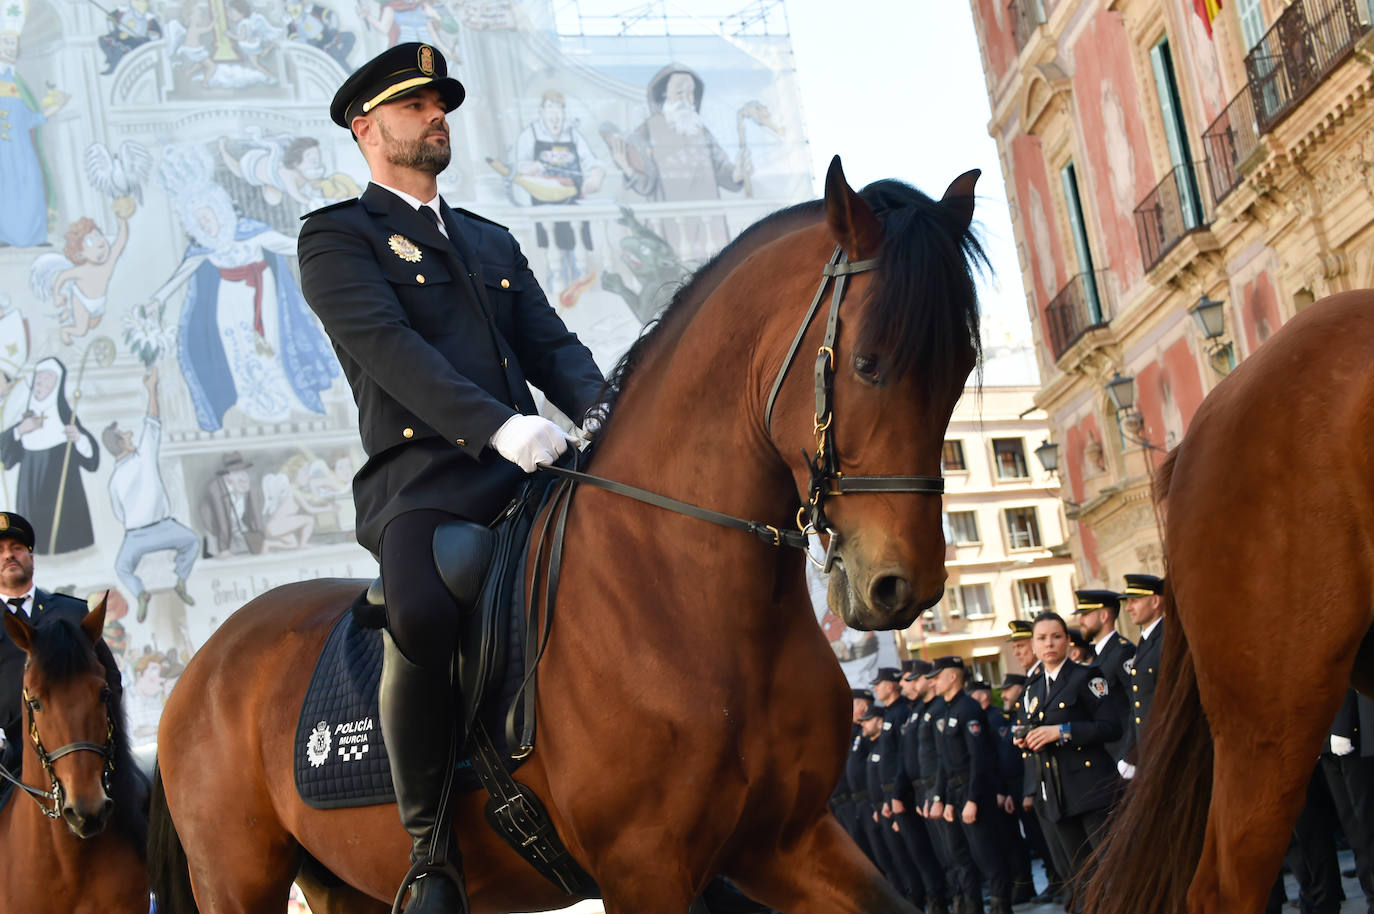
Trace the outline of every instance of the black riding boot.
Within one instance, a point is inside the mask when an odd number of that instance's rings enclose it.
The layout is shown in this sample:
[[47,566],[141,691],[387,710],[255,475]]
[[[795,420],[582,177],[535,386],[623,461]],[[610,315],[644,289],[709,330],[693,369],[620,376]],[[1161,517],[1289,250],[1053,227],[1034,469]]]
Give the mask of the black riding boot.
[[[403,909],[406,914],[469,914],[459,849],[451,833],[451,788],[459,736],[455,733],[456,701],[449,671],[437,672],[416,666],[398,649],[389,632],[383,632],[384,649],[379,700],[382,733],[388,753],[400,819],[412,839],[410,897]],[[403,884],[395,911],[406,889]]]

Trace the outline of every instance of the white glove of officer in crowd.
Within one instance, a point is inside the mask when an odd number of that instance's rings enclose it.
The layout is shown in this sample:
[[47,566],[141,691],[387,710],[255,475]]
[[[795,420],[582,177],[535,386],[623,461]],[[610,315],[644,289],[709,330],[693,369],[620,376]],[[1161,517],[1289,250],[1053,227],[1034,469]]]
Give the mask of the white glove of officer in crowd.
[[4,730],[0,728],[0,752],[2,752],[6,746],[6,736]]
[[570,439],[560,427],[542,416],[517,414],[508,419],[492,436],[488,444],[503,457],[517,465],[526,473],[533,473],[537,466],[553,464],[567,449]]
[[1344,756],[1349,754],[1354,751],[1353,742],[1348,738],[1336,735],[1331,735],[1330,740],[1331,750],[1334,755],[1339,756]]
[[1129,780],[1133,778],[1137,768],[1123,759],[1117,762],[1118,771],[1122,778]]

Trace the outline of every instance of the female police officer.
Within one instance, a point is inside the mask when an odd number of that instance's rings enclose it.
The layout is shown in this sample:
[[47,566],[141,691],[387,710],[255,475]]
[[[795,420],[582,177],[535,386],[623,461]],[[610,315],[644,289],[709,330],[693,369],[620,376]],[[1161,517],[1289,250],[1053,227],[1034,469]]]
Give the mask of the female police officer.
[[[1090,849],[1096,845],[1119,786],[1118,773],[1105,744],[1120,737],[1121,724],[1107,700],[1108,684],[1100,669],[1067,661],[1070,639],[1064,619],[1053,612],[1044,612],[1035,619],[1032,640],[1041,668],[1028,680],[1017,719],[1016,744],[1029,752],[1026,768],[1026,787],[1043,821],[1051,826],[1069,867],[1068,878],[1078,878]],[[1073,910],[1081,910],[1081,902],[1075,902]]]

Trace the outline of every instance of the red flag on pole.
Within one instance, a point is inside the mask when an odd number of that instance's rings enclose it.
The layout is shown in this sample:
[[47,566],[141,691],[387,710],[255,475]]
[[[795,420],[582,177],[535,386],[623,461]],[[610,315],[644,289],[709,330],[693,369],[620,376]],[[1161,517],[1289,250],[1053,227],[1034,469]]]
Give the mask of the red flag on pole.
[[1208,36],[1212,38],[1212,24],[1219,13],[1222,5],[1221,0],[1193,0],[1196,13],[1204,22]]

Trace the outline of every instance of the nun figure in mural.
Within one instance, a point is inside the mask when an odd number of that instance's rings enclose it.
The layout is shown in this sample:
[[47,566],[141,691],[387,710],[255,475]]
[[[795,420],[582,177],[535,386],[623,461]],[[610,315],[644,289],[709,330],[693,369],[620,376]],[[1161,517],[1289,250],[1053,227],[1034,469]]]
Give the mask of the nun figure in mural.
[[0,434],[0,460],[7,470],[18,465],[16,512],[40,521],[47,534],[39,536],[34,551],[40,555],[72,552],[95,544],[92,523],[80,471],[95,472],[100,463],[94,437],[83,427],[72,411],[66,392],[67,369],[59,359],[47,357],[37,363],[27,395],[27,406],[20,420]]
[[[747,148],[742,149],[737,162],[732,162],[699,115],[705,86],[700,76],[686,66],[671,63],[658,71],[649,83],[647,93],[650,115],[628,138],[609,132],[606,138],[613,160],[624,176],[626,186],[649,200],[674,202],[719,199],[721,188],[739,192],[753,169]],[[708,221],[696,216],[665,226],[665,237],[681,255],[701,259],[728,242],[723,216]]]
[[153,296],[154,311],[161,311],[175,291],[187,287],[178,329],[178,358],[201,428],[210,432],[221,428],[226,412],[235,405],[247,418],[263,422],[283,421],[297,408],[321,414],[325,411],[320,395],[339,373],[338,363],[313,314],[308,309],[285,258],[295,255],[296,241],[258,221],[238,217],[226,189],[209,181],[190,184],[173,193],[181,223],[191,239],[180,266]]

